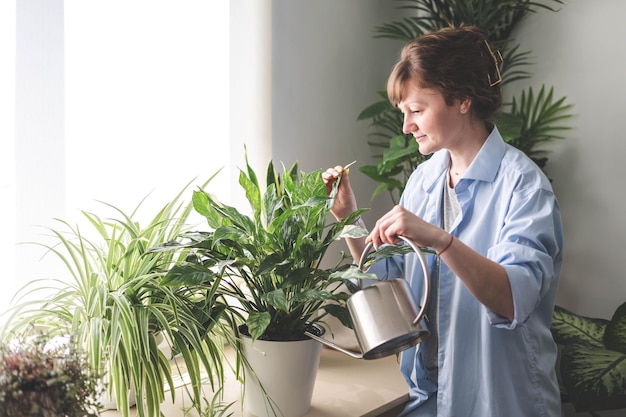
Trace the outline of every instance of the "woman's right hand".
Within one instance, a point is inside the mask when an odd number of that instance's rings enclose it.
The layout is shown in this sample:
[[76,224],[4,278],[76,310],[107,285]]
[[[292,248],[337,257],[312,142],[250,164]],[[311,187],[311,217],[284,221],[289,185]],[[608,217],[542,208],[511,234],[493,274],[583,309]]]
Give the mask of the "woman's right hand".
[[344,170],[343,166],[336,166],[333,168],[329,168],[324,172],[322,172],[322,178],[326,186],[327,195],[330,193],[336,181],[340,180],[338,190],[331,212],[337,220],[341,220],[348,216],[358,209],[357,202],[350,184],[349,173],[349,169]]

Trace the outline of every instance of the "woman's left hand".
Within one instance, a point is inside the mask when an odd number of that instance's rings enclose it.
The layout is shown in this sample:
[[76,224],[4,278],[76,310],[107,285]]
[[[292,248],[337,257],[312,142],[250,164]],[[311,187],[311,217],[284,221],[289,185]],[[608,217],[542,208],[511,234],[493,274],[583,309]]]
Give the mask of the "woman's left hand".
[[[377,221],[367,240],[372,242],[376,249],[383,244],[397,244],[401,240],[398,236],[402,235],[422,247],[430,247],[441,255],[445,251],[444,260],[448,267],[462,280],[465,285],[480,302],[496,313],[512,321],[514,317],[514,308],[511,289],[505,269],[497,263],[481,255],[460,241],[453,239],[449,233],[417,216],[403,207],[397,205]],[[453,240],[458,241],[456,245],[451,245]]]
[[367,242],[372,242],[376,249],[383,244],[396,244],[400,242],[400,235],[409,239],[419,246],[426,247],[430,247],[438,251],[444,248],[448,243],[450,239],[450,235],[444,230],[425,221],[400,205],[397,205],[379,219],[367,238]]

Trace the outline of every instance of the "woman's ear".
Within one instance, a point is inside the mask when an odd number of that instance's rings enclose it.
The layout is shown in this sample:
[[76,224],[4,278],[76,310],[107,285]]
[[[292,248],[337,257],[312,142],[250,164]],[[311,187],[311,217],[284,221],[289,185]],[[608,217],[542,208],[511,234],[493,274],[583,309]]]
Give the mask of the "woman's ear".
[[472,103],[470,98],[464,98],[466,99],[459,100],[459,111],[461,114],[465,114],[469,111],[471,107],[471,103]]

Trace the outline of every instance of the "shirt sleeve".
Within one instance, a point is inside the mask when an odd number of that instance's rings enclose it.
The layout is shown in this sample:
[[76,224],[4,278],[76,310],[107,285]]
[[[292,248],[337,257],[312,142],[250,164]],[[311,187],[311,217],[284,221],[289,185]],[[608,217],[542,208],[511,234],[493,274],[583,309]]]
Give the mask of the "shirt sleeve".
[[558,281],[558,266],[561,262],[562,242],[562,230],[558,204],[552,192],[545,189],[519,190],[513,195],[498,244],[488,250],[488,257],[505,268],[511,287],[514,306],[514,318],[512,322],[490,311],[488,312],[491,325],[511,329],[524,324],[532,313],[539,305],[542,299]]

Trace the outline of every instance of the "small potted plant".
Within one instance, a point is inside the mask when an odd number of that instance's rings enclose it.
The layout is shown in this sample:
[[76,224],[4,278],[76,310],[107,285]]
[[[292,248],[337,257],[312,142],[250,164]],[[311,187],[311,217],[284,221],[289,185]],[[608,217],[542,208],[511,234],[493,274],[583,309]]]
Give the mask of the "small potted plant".
[[97,400],[99,394],[97,379],[84,354],[72,342],[62,343],[44,336],[37,336],[27,340],[14,340],[13,342],[0,344],[0,414],[4,417],[94,417],[99,415],[100,406]]
[[[246,349],[242,357],[247,371],[244,401],[253,414],[295,416],[305,414],[310,404],[321,346],[304,335],[305,330],[323,332],[324,318],[331,314],[347,326],[351,325],[345,302],[355,288],[340,273],[351,269],[345,255],[341,254],[332,268],[321,268],[322,259],[332,243],[341,238],[365,236],[366,230],[352,224],[363,210],[357,211],[342,221],[328,222],[337,186],[328,197],[320,172],[299,172],[297,163],[280,173],[275,170],[272,161],[268,164],[266,176],[267,187],[262,189],[256,175],[246,159],[246,171],[240,171],[239,181],[250,204],[251,214],[242,214],[238,209],[223,204],[214,196],[201,190],[193,192],[193,208],[206,219],[211,230],[189,233],[176,244],[170,242],[157,250],[185,249],[190,251],[186,261],[177,263],[167,274],[160,285],[167,286],[203,285],[218,288],[217,292],[231,301],[230,312],[242,319],[243,325],[233,330]],[[283,383],[280,388],[260,373],[260,366],[250,364],[253,354],[267,359],[272,356],[265,342],[276,342],[282,353],[276,354],[279,364],[267,366],[275,382]],[[287,364],[297,345],[312,345],[312,360],[294,359],[295,366]],[[309,374],[308,382],[288,378],[287,371],[299,370]],[[301,404],[292,406],[284,403],[297,397],[301,394]],[[251,388],[248,384],[252,379],[260,381],[261,388]],[[253,405],[260,396],[266,398],[264,405]]]

